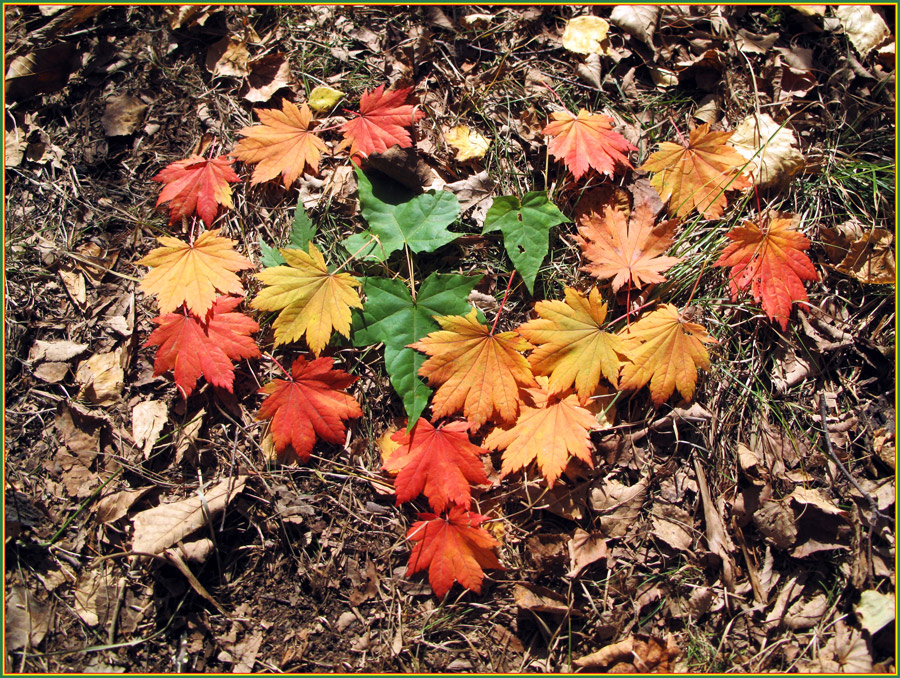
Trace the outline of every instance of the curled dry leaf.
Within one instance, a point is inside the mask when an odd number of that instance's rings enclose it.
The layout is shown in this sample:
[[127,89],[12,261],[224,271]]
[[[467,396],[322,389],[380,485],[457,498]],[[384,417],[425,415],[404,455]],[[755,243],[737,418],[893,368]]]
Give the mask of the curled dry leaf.
[[884,19],[870,5],[839,5],[833,8],[835,16],[839,19],[845,33],[852,44],[862,58],[866,58],[870,51],[890,37],[891,32]]
[[635,485],[625,485],[614,479],[609,479],[592,489],[590,495],[590,503],[593,510],[599,514],[602,533],[608,538],[621,537],[627,533],[632,523],[638,517],[646,495],[650,480],[649,476],[644,475]]
[[459,125],[451,129],[444,134],[444,140],[454,149],[457,162],[465,162],[483,158],[487,151],[491,142],[478,132],[465,125]]
[[635,635],[584,657],[575,660],[573,664],[582,669],[599,669],[609,673],[643,674],[648,673],[668,673],[674,670],[673,664],[681,652],[676,643],[672,634],[668,634],[665,640],[645,635]]
[[579,54],[609,54],[610,46],[607,36],[609,29],[609,23],[602,18],[590,15],[586,15],[573,18],[567,22],[562,38],[562,45],[567,50]]
[[797,147],[796,138],[792,130],[775,122],[767,113],[749,116],[739,123],[733,132],[730,141],[731,146],[749,162],[746,172],[760,188],[775,186],[785,187],[792,178],[804,168],[806,162]]

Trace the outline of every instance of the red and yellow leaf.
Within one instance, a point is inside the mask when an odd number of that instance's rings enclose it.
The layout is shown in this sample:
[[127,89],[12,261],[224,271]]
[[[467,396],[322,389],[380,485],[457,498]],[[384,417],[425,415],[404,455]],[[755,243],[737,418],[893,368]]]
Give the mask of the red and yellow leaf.
[[362,308],[362,303],[355,288],[360,286],[359,281],[348,273],[333,274],[329,272],[323,256],[313,244],[309,242],[308,253],[298,249],[280,249],[287,265],[267,268],[255,275],[265,286],[250,303],[253,308],[266,311],[281,311],[274,324],[276,345],[297,341],[305,334],[307,343],[314,354],[319,355],[328,343],[334,329],[349,338],[351,322],[351,308]]
[[271,430],[276,450],[280,453],[290,445],[302,462],[309,459],[317,437],[330,443],[339,444],[344,443],[346,432],[344,420],[362,416],[362,411],[356,399],[342,391],[356,381],[357,377],[340,370],[332,370],[333,360],[329,356],[308,361],[301,355],[293,362],[291,380],[276,379],[263,386],[259,392],[268,396],[262,403],[257,414],[257,420],[272,419]]
[[721,217],[727,201],[725,190],[741,190],[751,185],[750,180],[740,172],[748,161],[727,143],[733,132],[709,132],[710,124],[706,123],[691,131],[687,147],[672,142],[662,142],[658,151],[652,154],[639,169],[655,173],[651,179],[651,184],[657,189],[663,202],[668,202],[670,213],[683,218],[695,209],[709,220]]
[[191,245],[170,236],[157,238],[162,246],[153,250],[136,263],[152,268],[141,282],[140,288],[148,293],[157,295],[160,314],[173,312],[185,302],[189,311],[199,317],[204,316],[213,304],[218,292],[224,294],[240,294],[244,291],[240,281],[234,271],[253,268],[253,263],[232,249],[236,241],[218,236],[219,229],[203,232]]
[[349,146],[351,158],[366,157],[374,153],[382,153],[395,144],[401,147],[412,147],[412,139],[407,129],[424,116],[424,112],[413,105],[404,103],[413,88],[407,88],[385,92],[383,84],[371,92],[367,91],[362,95],[360,103],[360,115],[344,123],[340,128],[345,138],[338,146],[338,150]]
[[669,220],[654,226],[653,210],[647,204],[640,204],[633,209],[630,220],[619,210],[607,207],[600,216],[595,212],[586,213],[579,221],[577,241],[587,262],[581,269],[599,279],[613,278],[612,287],[614,293],[629,283],[637,287],[647,284],[664,282],[665,278],[661,273],[680,261],[679,257],[661,256],[673,243],[677,220]]
[[810,240],[793,227],[793,215],[769,214],[764,228],[753,222],[745,221],[742,227],[736,227],[726,234],[731,241],[714,265],[722,267],[733,267],[729,276],[729,286],[733,300],[737,299],[739,291],[750,288],[754,300],[762,303],[762,308],[767,317],[778,322],[783,330],[787,329],[793,302],[804,302],[808,300],[803,281],[818,281],[818,275],[811,261],[804,252],[810,245]]
[[533,347],[513,331],[490,335],[490,329],[477,321],[477,314],[474,309],[466,316],[443,316],[434,318],[443,328],[408,346],[432,356],[419,368],[419,375],[427,378],[430,385],[440,385],[433,399],[433,420],[462,411],[474,432],[490,418],[511,424],[519,412],[519,387],[535,385],[528,362],[521,352]]
[[652,401],[658,407],[670,397],[676,388],[687,401],[692,398],[697,378],[697,368],[709,370],[709,355],[703,343],[718,343],[714,338],[710,337],[702,325],[685,321],[672,304],[662,304],[657,309],[643,316],[624,330],[622,336],[626,355],[630,362],[624,364],[619,386],[620,390],[637,390],[649,382]]
[[258,324],[246,315],[232,311],[243,300],[239,297],[218,297],[203,321],[191,313],[170,313],[150,320],[158,326],[150,335],[144,346],[158,346],[153,373],[158,376],[170,370],[174,371],[175,382],[185,399],[191,394],[199,377],[203,375],[210,384],[232,391],[234,372],[232,360],[260,357],[259,349],[249,335],[259,330]]
[[452,504],[468,509],[471,502],[470,484],[483,484],[488,482],[480,456],[488,451],[471,444],[467,434],[468,422],[454,422],[435,429],[427,420],[420,418],[410,434],[402,429],[392,436],[392,440],[399,444],[384,463],[385,470],[398,474],[395,480],[395,488],[398,504],[411,500],[424,491],[433,510],[440,513]]
[[261,124],[243,128],[237,132],[246,138],[238,141],[233,151],[234,156],[244,162],[257,164],[250,180],[252,184],[257,184],[276,178],[280,173],[285,188],[289,188],[294,181],[301,176],[307,166],[313,174],[317,172],[321,154],[327,147],[323,140],[309,129],[313,114],[305,103],[299,107],[287,100],[283,100],[281,112],[276,109],[255,109]]
[[572,288],[565,288],[565,301],[540,301],[535,304],[535,310],[541,318],[527,322],[517,328],[518,333],[537,347],[528,358],[534,374],[549,375],[549,393],[557,394],[576,385],[579,398],[584,402],[594,394],[602,376],[615,386],[617,382],[623,349],[620,337],[601,330],[607,314],[607,305],[602,302],[598,288],[592,289],[588,296]]
[[546,377],[537,377],[538,388],[526,390],[532,402],[523,402],[520,414],[514,426],[494,429],[484,440],[484,446],[492,450],[503,449],[501,474],[505,476],[526,466],[534,460],[551,488],[566,467],[571,456],[578,458],[590,467],[594,467],[591,455],[590,431],[598,428],[596,416],[589,410],[581,406],[577,397],[570,391],[553,396],[548,393]]
[[413,548],[407,569],[407,577],[428,568],[430,586],[437,597],[443,598],[457,581],[464,587],[477,593],[481,592],[484,569],[503,569],[494,550],[501,544],[479,525],[487,518],[476,513],[471,513],[459,506],[452,505],[446,518],[428,513],[419,514],[420,520],[413,524],[407,534],[408,539],[417,542]]
[[577,180],[591,168],[603,173],[613,175],[618,167],[630,168],[631,165],[625,153],[638,150],[621,135],[613,130],[613,120],[608,116],[589,113],[582,109],[576,117],[568,111],[557,111],[550,114],[551,120],[541,132],[545,135],[553,137],[548,146],[550,154],[564,162]]
[[212,159],[195,155],[189,158],[172,163],[150,179],[165,184],[156,204],[169,203],[170,223],[175,223],[196,212],[209,228],[215,219],[219,204],[229,209],[233,207],[231,187],[228,182],[236,182],[240,180],[231,166],[232,160],[224,156]]

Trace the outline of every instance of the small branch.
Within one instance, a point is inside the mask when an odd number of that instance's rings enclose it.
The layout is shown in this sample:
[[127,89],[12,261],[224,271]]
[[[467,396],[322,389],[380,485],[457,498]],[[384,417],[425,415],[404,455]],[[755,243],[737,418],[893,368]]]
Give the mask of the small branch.
[[510,275],[505,293],[497,313],[493,324],[490,331],[490,335],[493,335],[497,324],[503,310],[509,294],[511,288],[511,284],[513,279],[516,272],[514,269]]

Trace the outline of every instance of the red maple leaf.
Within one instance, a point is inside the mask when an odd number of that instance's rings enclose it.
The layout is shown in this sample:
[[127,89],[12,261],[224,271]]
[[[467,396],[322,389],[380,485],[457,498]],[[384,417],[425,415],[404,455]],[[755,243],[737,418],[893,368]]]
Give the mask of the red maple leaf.
[[762,308],[769,320],[776,320],[786,331],[793,302],[806,302],[808,299],[803,281],[818,281],[818,275],[811,261],[804,252],[810,245],[810,240],[793,227],[793,216],[789,214],[770,213],[762,228],[753,222],[745,221],[742,227],[736,227],[725,235],[732,241],[713,265],[723,267],[732,266],[729,283],[732,300],[737,299],[739,291],[750,287],[754,300],[762,302]]
[[290,445],[301,461],[308,461],[317,437],[335,444],[343,443],[345,438],[345,425],[343,420],[362,416],[362,411],[357,401],[351,396],[340,391],[356,381],[357,377],[340,370],[332,370],[333,359],[328,356],[308,361],[302,355],[293,362],[291,380],[276,379],[262,387],[259,392],[269,395],[261,404],[257,416],[258,420],[272,419],[271,430],[276,450],[281,452]]
[[183,313],[169,313],[150,320],[158,326],[150,335],[144,346],[158,346],[154,367],[154,375],[158,376],[170,370],[174,371],[175,382],[185,398],[191,394],[199,377],[204,376],[209,383],[232,392],[234,373],[233,359],[260,357],[259,349],[249,335],[259,330],[258,324],[246,315],[232,312],[243,298],[222,296],[215,301],[203,320],[183,309]]
[[468,509],[471,502],[470,483],[481,484],[489,482],[479,457],[488,451],[470,443],[467,433],[470,424],[464,421],[451,423],[439,428],[433,427],[427,420],[420,418],[409,435],[404,429],[392,435],[392,440],[400,444],[383,465],[386,470],[399,473],[394,481],[398,504],[411,500],[424,491],[432,508],[439,513],[452,503]]
[[207,226],[211,226],[216,216],[219,204],[229,208],[233,207],[231,187],[228,182],[238,182],[239,178],[231,167],[232,160],[225,156],[209,159],[194,154],[189,158],[173,162],[151,179],[165,184],[155,206],[169,201],[170,223],[178,222],[182,217],[187,217],[196,212]]
[[371,92],[365,91],[360,100],[360,115],[344,123],[340,128],[345,137],[338,147],[338,150],[350,146],[350,154],[358,163],[358,156],[366,157],[374,153],[384,152],[393,145],[408,147],[413,144],[409,133],[406,129],[424,116],[424,112],[409,104],[404,103],[412,88],[407,88],[385,92],[383,84]]
[[408,539],[417,542],[412,551],[407,569],[407,577],[428,567],[430,585],[435,595],[442,599],[456,581],[469,590],[480,594],[484,568],[503,569],[493,549],[501,544],[479,525],[488,517],[475,513],[471,513],[459,506],[452,505],[446,518],[430,513],[420,513],[418,522],[414,523],[406,535]]
[[568,111],[559,111],[551,113],[551,120],[542,131],[543,135],[554,137],[547,146],[550,154],[564,162],[577,180],[592,167],[599,172],[611,175],[615,173],[617,166],[632,167],[624,153],[639,150],[612,128],[613,119],[608,116],[589,113],[583,109],[578,112],[577,117]]

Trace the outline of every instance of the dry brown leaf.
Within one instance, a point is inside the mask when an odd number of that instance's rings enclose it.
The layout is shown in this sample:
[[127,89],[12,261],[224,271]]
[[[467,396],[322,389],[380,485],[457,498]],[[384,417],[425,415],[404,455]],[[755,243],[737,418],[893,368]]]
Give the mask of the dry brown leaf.
[[144,459],[149,458],[150,453],[159,436],[168,417],[168,407],[165,402],[149,400],[138,403],[132,411],[132,429],[135,446],[143,449]]
[[100,498],[96,508],[98,520],[103,523],[110,523],[115,521],[126,515],[131,506],[139,499],[153,489],[153,486],[119,491]]
[[250,72],[242,95],[244,99],[254,103],[261,103],[269,101],[279,89],[291,86],[293,82],[290,71],[290,65],[283,54],[276,53],[267,55],[253,61],[249,63]]
[[602,534],[598,533],[589,533],[577,527],[573,537],[568,542],[570,569],[566,576],[572,578],[576,578],[590,565],[599,560],[607,560],[607,546]]
[[57,271],[63,285],[73,304],[81,310],[85,309],[87,300],[85,278],[81,272],[71,270],[61,269]]
[[831,266],[840,272],[850,276],[866,284],[894,284],[896,279],[896,263],[894,249],[894,234],[890,230],[878,228],[866,229],[857,220],[850,220],[834,228],[822,227],[820,231]]
[[120,347],[112,352],[97,354],[79,364],[76,373],[75,379],[80,386],[79,397],[83,397],[93,404],[104,405],[115,403],[120,398],[122,389],[124,385],[124,347]]
[[[155,507],[139,513],[132,518],[134,525],[134,538],[132,547],[135,552],[158,554],[186,537],[207,523],[207,518],[201,497],[196,495],[180,501]],[[235,478],[226,479],[203,493],[210,518],[224,509],[230,500],[243,489],[248,476],[239,476]]]
[[630,35],[644,42],[655,52],[655,48],[653,44],[653,36],[658,23],[661,8],[659,6],[622,4],[614,7],[610,16],[610,22],[614,25]]
[[890,37],[891,32],[884,19],[870,5],[837,5],[833,10],[850,42],[863,59],[870,51]]
[[564,596],[548,588],[527,583],[516,583],[514,590],[514,598],[516,606],[521,610],[526,610],[535,614],[544,613],[563,616],[570,615],[581,616],[581,612],[570,607]]
[[896,613],[895,596],[890,593],[883,593],[873,590],[867,590],[861,594],[859,603],[853,607],[862,627],[873,635],[895,620]]
[[656,503],[653,510],[652,527],[653,535],[676,550],[691,552],[691,548],[693,541],[693,518],[688,512],[674,505],[660,503]]
[[668,634],[665,640],[646,635],[636,634],[584,657],[575,660],[573,664],[582,669],[598,669],[608,673],[627,673],[634,674],[657,673],[669,673],[674,671],[673,663],[681,653],[672,634]]
[[649,486],[649,476],[644,475],[638,482],[630,486],[611,479],[606,481],[602,485],[591,490],[590,501],[592,507],[600,516],[600,523],[603,534],[608,538],[621,537],[625,535],[639,514]]
[[90,626],[104,626],[111,615],[117,596],[117,589],[119,584],[115,584],[106,569],[86,569],[76,584],[74,595],[74,610],[84,623]]
[[752,114],[738,124],[729,140],[730,145],[749,162],[745,172],[762,188],[774,186],[785,187],[793,177],[803,170],[806,162],[797,147],[797,140],[792,130],[777,123],[767,114]]
[[792,630],[799,631],[805,630],[816,626],[823,617],[829,606],[827,598],[825,594],[820,593],[809,599],[802,598],[794,603],[787,611],[783,620],[784,626]]
[[38,362],[44,360],[52,362],[65,362],[87,351],[88,345],[64,340],[60,341],[50,341],[36,340],[30,350],[28,359],[34,362]]
[[213,74],[213,77],[228,77],[241,78],[249,74],[248,60],[250,55],[246,40],[241,40],[227,36],[208,47],[205,64],[206,70]]
[[872,658],[868,650],[867,644],[860,631],[850,628],[842,621],[838,621],[835,626],[835,633],[819,652],[815,660],[807,664],[806,670],[815,673],[867,673],[873,671]]
[[50,608],[36,600],[33,594],[22,586],[12,585],[6,598],[5,631],[4,646],[7,651],[15,651],[23,648],[32,649],[36,648],[42,641],[49,629],[50,615]]
[[735,585],[734,574],[735,565],[731,555],[735,547],[726,529],[723,517],[722,504],[712,500],[704,471],[698,458],[695,458],[693,464],[702,501],[706,526],[706,535],[709,550],[722,560],[723,576],[724,581],[729,590],[733,590]]
[[781,500],[768,499],[753,515],[753,521],[758,531],[774,546],[779,549],[787,549],[795,543],[798,533],[794,514]]
[[107,137],[126,136],[133,134],[141,123],[147,107],[140,99],[131,95],[125,94],[119,96],[111,97],[107,101],[104,113],[101,119],[101,124]]

